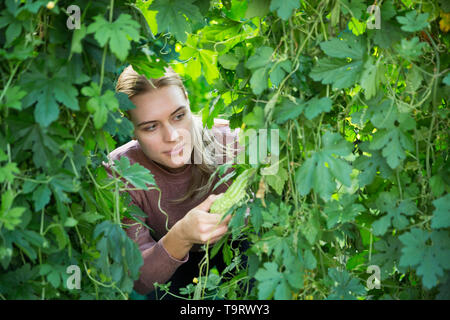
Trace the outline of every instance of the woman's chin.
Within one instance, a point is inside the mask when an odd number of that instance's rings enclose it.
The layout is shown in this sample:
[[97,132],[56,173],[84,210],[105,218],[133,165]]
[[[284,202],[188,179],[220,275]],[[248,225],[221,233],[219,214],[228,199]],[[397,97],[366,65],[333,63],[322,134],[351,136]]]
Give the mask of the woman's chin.
[[190,158],[192,158],[188,155],[185,155],[183,150],[181,150],[179,154],[172,154],[166,155],[167,160],[166,160],[164,164],[168,167],[172,169],[178,169],[183,167],[190,163]]

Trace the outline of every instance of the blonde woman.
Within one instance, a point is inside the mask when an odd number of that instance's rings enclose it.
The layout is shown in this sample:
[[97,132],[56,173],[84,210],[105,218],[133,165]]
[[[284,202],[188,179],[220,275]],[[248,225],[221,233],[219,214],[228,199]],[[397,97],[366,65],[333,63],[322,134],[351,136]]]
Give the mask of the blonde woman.
[[[157,79],[149,79],[135,72],[130,65],[121,73],[116,86],[116,91],[126,93],[137,108],[126,111],[134,126],[134,139],[108,154],[109,163],[103,163],[111,177],[110,163],[124,156],[129,158],[131,164],[138,163],[151,171],[161,192],[157,190],[143,191],[128,191],[132,199],[132,203],[138,206],[148,215],[144,222],[151,228],[151,232],[146,228],[126,218],[122,222],[131,226],[126,229],[127,235],[137,243],[142,254],[144,262],[139,280],[135,281],[134,290],[140,294],[146,295],[154,291],[154,283],[171,282],[171,292],[179,294],[177,289],[190,283],[198,273],[198,264],[204,253],[198,252],[202,244],[208,243],[213,244],[222,238],[227,231],[230,216],[220,222],[221,214],[212,214],[208,212],[215,199],[228,188],[231,182],[220,185],[212,194],[212,189],[221,177],[210,179],[218,165],[233,158],[239,150],[237,140],[237,130],[231,131],[226,121],[216,119],[212,130],[205,129],[200,117],[192,114],[187,93],[180,76],[168,67],[164,76]],[[217,263],[218,268],[223,268],[223,261],[212,261]],[[235,169],[231,168],[226,173]]]

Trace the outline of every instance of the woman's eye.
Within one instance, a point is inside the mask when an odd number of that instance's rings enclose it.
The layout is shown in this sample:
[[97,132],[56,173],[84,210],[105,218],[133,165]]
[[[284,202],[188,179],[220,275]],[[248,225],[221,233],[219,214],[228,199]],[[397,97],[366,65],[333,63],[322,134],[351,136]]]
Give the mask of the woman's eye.
[[154,130],[156,126],[154,125],[152,126],[151,126],[145,129],[147,131],[153,131]]
[[182,113],[176,116],[177,120],[181,120],[184,116],[186,114]]

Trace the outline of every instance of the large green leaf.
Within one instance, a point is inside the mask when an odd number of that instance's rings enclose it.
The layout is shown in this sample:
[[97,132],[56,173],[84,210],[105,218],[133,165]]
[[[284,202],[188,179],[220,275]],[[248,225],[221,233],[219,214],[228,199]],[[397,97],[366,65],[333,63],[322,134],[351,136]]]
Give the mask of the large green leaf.
[[115,160],[112,168],[114,169],[124,178],[137,188],[147,190],[148,188],[147,184],[156,185],[154,178],[150,171],[137,163],[130,165],[130,160],[126,157],[121,157],[120,160]]
[[352,277],[345,269],[341,271],[336,268],[328,268],[328,275],[333,283],[333,290],[331,294],[327,298],[327,300],[356,300],[357,296],[365,295],[366,291],[364,287],[357,279]]
[[392,174],[392,170],[387,163],[386,159],[382,155],[380,151],[374,151],[369,149],[370,144],[367,140],[359,145],[359,149],[360,149],[364,152],[370,153],[370,157],[363,155],[359,156],[353,163],[353,167],[361,171],[358,176],[358,182],[360,187],[368,185],[372,183],[377,175],[378,170],[381,176],[386,179]]
[[309,100],[304,103],[305,109],[304,113],[305,117],[309,120],[313,119],[323,112],[327,112],[331,111],[332,103],[331,99],[327,97],[319,98],[316,97]]
[[296,98],[295,97],[293,101],[284,97],[282,101],[274,110],[273,118],[277,124],[282,124],[289,120],[297,118],[303,111],[305,107],[305,105],[301,99]]
[[409,223],[408,219],[404,216],[412,216],[417,212],[417,208],[414,202],[410,200],[406,200],[400,201],[397,205],[397,198],[394,194],[386,192],[381,193],[376,202],[378,209],[382,212],[386,212],[387,214],[376,221],[372,224],[373,230],[374,235],[384,235],[388,229],[391,225],[395,228],[400,230],[406,227]]
[[93,234],[93,238],[99,238],[96,247],[100,252],[100,256],[96,264],[101,268],[102,272],[109,278],[108,280],[116,283],[123,290],[130,292],[133,287],[133,280],[137,279],[139,275],[139,271],[143,263],[142,255],[136,243],[131,240],[120,226],[109,221],[105,221],[95,227]]
[[339,223],[343,223],[353,221],[355,217],[365,210],[364,206],[355,202],[356,198],[356,195],[343,194],[338,201],[331,201],[326,204],[324,208],[324,212],[327,217],[327,227],[332,228]]
[[133,20],[131,16],[127,14],[122,14],[113,22],[109,22],[101,15],[94,17],[95,22],[89,25],[87,31],[88,34],[93,33],[96,40],[97,40],[101,47],[103,47],[108,43],[111,51],[122,61],[126,58],[131,47],[129,38],[135,41],[139,40],[139,24]]
[[217,53],[213,51],[205,49],[198,48],[198,37],[190,36],[189,37],[186,42],[186,46],[181,50],[179,58],[187,61],[187,65],[186,70],[188,75],[194,80],[195,80],[202,75],[202,70],[204,76],[208,83],[212,84],[219,76],[219,72],[217,66]]
[[93,115],[94,125],[96,129],[101,129],[106,122],[109,112],[115,111],[119,108],[119,104],[117,99],[112,91],[108,89],[102,96],[101,90],[97,83],[92,82],[90,86],[83,87],[81,91],[85,96],[89,96],[90,98],[87,103],[87,108]]
[[76,79],[69,77],[69,69],[63,66],[56,74],[48,73],[38,68],[33,68],[31,72],[23,79],[23,85],[24,89],[28,90],[28,94],[24,97],[23,106],[25,108],[37,102],[35,107],[34,114],[36,121],[44,127],[48,126],[58,118],[59,112],[58,102],[75,111],[79,110],[79,106],[77,98],[78,94],[77,90],[72,84]]
[[[437,231],[429,232],[415,228],[414,228],[410,231],[398,237],[404,246],[402,250],[402,254],[400,260],[400,266],[406,267],[410,266],[415,268],[417,272],[422,278],[422,282],[425,287],[429,289],[437,285],[438,279],[444,275],[444,270],[450,270],[450,236],[448,231]],[[431,240],[431,244],[427,243]]]
[[316,81],[320,81],[324,84],[332,84],[334,89],[338,89],[347,88],[355,84],[359,79],[362,69],[362,61],[358,60],[354,61],[350,63],[343,59],[339,59],[321,58],[315,68],[314,66],[310,74],[310,76]]
[[194,0],[154,0],[148,9],[152,11],[158,11],[156,16],[158,29],[159,33],[165,31],[172,33],[176,39],[184,43],[187,39],[187,34],[192,32],[191,24],[203,21],[202,20],[202,16],[197,6],[193,4]]
[[429,14],[428,12],[424,13],[419,13],[416,11],[410,11],[405,14],[405,16],[397,16],[396,18],[398,22],[402,25],[401,29],[408,32],[414,32],[419,31],[425,28],[429,25],[427,21]]
[[247,61],[245,65],[248,69],[252,70],[252,76],[250,82],[253,92],[258,95],[262,93],[266,89],[268,84],[269,70],[273,64],[272,60],[273,48],[264,46],[258,48],[255,52]]
[[1,199],[2,201],[0,209],[0,228],[3,227],[9,230],[12,230],[18,225],[22,222],[21,217],[26,208],[20,207],[12,207],[13,201],[15,197],[13,191],[9,189],[1,195]]
[[14,127],[19,129],[16,132],[16,137],[17,139],[14,144],[14,152],[18,153],[22,151],[29,150],[33,150],[33,161],[36,166],[42,168],[49,167],[51,163],[55,161],[54,155],[59,151],[59,145],[39,124],[35,123],[24,122],[13,120],[8,122]]
[[414,151],[414,144],[410,135],[406,132],[415,128],[416,124],[412,117],[404,113],[399,113],[396,106],[393,101],[385,100],[380,103],[375,103],[376,100],[372,100],[373,102],[368,103],[370,107],[369,110],[372,114],[371,121],[377,128],[384,128],[384,130],[380,130],[375,133],[373,140],[370,145],[370,150],[376,150],[383,149],[382,152],[383,156],[387,159],[387,162],[392,169],[396,168],[406,156],[405,150]]
[[354,60],[362,60],[364,55],[365,45],[365,41],[361,41],[361,37],[357,37],[347,33],[344,33],[341,38],[334,38],[328,41],[320,43],[321,48],[328,56],[336,58],[350,58]]
[[274,12],[275,11],[277,12],[278,16],[284,20],[288,20],[291,16],[293,12],[294,11],[300,7],[300,0],[271,0],[270,9],[270,10]]
[[351,34],[343,34],[340,39],[336,38],[321,43],[320,45],[323,51],[329,56],[334,58],[324,58],[320,59],[317,65],[311,70],[310,75],[315,81],[320,81],[324,84],[332,84],[334,89],[340,89],[350,87],[359,81],[362,70],[366,44],[365,38],[361,37],[357,37]]
[[336,179],[347,186],[351,186],[350,176],[352,169],[350,165],[345,161],[334,157],[333,154],[341,156],[346,156],[352,151],[352,147],[350,143],[342,138],[339,134],[328,131],[322,136],[323,146],[322,150],[313,153],[311,157],[306,160],[302,166],[298,168],[295,174],[295,180],[299,191],[302,196],[308,194],[312,187],[326,202],[330,199],[331,195],[335,189],[336,183],[332,180]]
[[432,228],[438,229],[441,228],[445,228],[450,227],[450,194],[446,195],[433,201],[433,204],[435,207],[431,224]]

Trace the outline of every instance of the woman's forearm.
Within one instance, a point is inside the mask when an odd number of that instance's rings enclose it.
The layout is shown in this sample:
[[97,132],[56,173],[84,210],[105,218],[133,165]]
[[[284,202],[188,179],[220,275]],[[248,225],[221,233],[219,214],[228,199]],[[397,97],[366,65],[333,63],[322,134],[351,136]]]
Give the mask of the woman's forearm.
[[181,260],[185,257],[191,248],[192,248],[193,244],[185,240],[181,236],[180,223],[176,223],[169,231],[166,235],[162,237],[162,241],[163,245],[166,250],[172,257],[176,259]]

